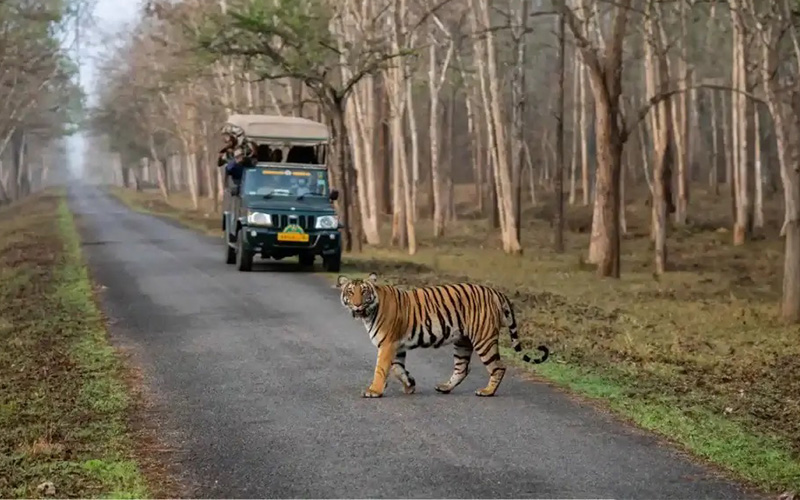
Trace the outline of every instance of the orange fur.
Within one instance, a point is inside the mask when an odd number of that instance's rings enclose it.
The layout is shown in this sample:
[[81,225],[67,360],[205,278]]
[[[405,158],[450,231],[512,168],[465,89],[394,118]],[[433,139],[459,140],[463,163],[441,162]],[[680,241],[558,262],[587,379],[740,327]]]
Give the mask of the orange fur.
[[[379,349],[372,383],[363,393],[363,397],[381,397],[385,389],[390,368],[403,385],[404,391],[409,394],[415,391],[415,382],[405,366],[406,351],[420,347],[425,348],[454,344],[454,370],[449,380],[436,386],[437,392],[448,393],[467,377],[472,352],[476,351],[490,375],[487,386],[475,392],[480,396],[493,396],[504,377],[506,369],[499,355],[499,334],[501,326],[508,326],[514,351],[521,352],[513,307],[508,298],[496,289],[487,286],[468,283],[461,283],[422,287],[404,291],[394,286],[377,284],[377,276],[373,272],[367,280],[339,277],[337,285],[341,290],[340,301],[355,317],[361,318],[373,344]],[[541,359],[533,360],[526,353],[522,360],[539,364],[548,358],[549,350],[544,346],[538,346],[544,354]]]

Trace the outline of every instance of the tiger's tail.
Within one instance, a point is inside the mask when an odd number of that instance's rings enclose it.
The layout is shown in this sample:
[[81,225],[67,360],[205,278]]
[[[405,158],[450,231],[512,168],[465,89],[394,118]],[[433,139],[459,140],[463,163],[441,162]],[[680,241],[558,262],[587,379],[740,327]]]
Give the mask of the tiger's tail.
[[[513,305],[505,294],[498,292],[500,299],[503,316],[507,327],[509,328],[509,332],[512,343],[512,347],[517,354],[523,350],[518,336],[518,328]],[[536,348],[544,354],[540,359],[534,359],[527,353],[523,355],[522,359],[526,362],[536,364],[540,364],[549,358],[549,350],[545,345],[541,345]]]

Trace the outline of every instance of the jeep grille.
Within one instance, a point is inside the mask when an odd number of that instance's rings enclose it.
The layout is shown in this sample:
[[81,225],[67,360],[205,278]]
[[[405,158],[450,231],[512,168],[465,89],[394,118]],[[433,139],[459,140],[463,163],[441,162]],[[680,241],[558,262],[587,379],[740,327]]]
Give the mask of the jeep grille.
[[[296,216],[291,216],[297,218],[297,224],[305,231],[314,230],[315,216],[298,215]],[[282,230],[289,224],[289,215],[285,214],[272,214],[272,218],[275,229]]]

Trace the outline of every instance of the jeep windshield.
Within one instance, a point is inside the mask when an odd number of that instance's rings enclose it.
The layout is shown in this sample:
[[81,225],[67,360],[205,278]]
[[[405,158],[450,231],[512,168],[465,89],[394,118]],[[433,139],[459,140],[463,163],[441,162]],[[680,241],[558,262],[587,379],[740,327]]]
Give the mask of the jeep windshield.
[[321,198],[326,199],[329,193],[327,170],[321,169],[283,167],[258,167],[247,170],[243,184],[243,194],[249,197],[259,197],[270,198],[289,197],[307,199]]

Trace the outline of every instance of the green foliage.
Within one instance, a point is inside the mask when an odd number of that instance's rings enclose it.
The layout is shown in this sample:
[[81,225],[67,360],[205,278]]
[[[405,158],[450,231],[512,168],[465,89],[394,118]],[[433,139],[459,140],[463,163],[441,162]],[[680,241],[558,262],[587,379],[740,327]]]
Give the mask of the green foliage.
[[211,54],[241,56],[265,78],[274,78],[288,74],[303,79],[319,78],[337,58],[336,43],[329,30],[332,14],[323,0],[312,0],[265,2],[249,0],[240,7],[209,21],[199,35],[199,44]]
[[[342,14],[335,9],[335,3],[325,0],[279,0],[275,2],[265,2],[258,0],[246,0],[226,13],[208,17],[202,27],[193,33],[199,49],[217,58],[234,57],[243,59],[248,67],[263,79],[293,77],[306,83],[319,97],[344,100],[354,84],[366,75],[378,71],[391,59],[411,54],[413,51],[391,52],[384,32],[376,26],[377,18],[369,30],[355,29],[356,36],[350,41],[332,31],[342,25]],[[349,76],[342,79],[343,68]]]

